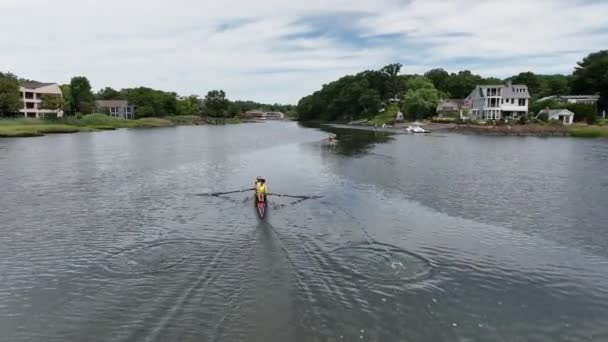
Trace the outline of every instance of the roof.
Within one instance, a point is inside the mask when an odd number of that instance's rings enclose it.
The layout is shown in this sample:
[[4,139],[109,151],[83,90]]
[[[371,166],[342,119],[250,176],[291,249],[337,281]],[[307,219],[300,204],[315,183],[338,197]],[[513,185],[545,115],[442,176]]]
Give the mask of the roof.
[[577,100],[575,99],[584,100],[594,100],[598,101],[601,97],[598,95],[551,95],[553,96],[548,96],[540,99],[539,101],[544,101],[559,98],[569,100],[567,99]]
[[129,105],[128,101],[124,100],[96,100],[95,103],[97,107],[125,107],[129,106]]
[[24,88],[31,89],[35,89],[44,87],[52,85],[57,85],[57,83],[46,83],[34,81],[22,81],[24,82],[20,82],[19,85]]
[[443,107],[448,106],[456,106],[457,108],[461,108],[464,104],[464,100],[462,99],[445,99],[447,100],[443,100],[437,105],[438,110]]
[[[522,98],[527,99],[531,98],[529,91],[527,86],[523,84],[502,84],[500,85],[479,85],[477,86],[480,97],[484,97],[483,93],[483,89],[492,88],[498,88],[503,89],[500,96],[504,98]],[[516,92],[515,89],[524,89],[524,92]]]
[[567,109],[544,109],[539,112],[539,114],[543,114],[546,113],[550,116],[559,115],[574,115],[574,113]]

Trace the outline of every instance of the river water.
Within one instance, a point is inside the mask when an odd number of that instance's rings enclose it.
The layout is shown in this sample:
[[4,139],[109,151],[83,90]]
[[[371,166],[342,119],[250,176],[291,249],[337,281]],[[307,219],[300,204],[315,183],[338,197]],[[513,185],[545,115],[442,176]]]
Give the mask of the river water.
[[[302,127],[295,123],[266,123],[215,127],[190,127],[114,131],[0,140],[0,341],[581,341],[608,341],[608,141],[602,140],[553,139],[436,134],[417,136],[332,128]],[[266,220],[257,219],[250,191],[214,196],[208,194],[250,188],[257,174],[266,176],[270,193],[311,196],[310,200],[272,195]],[[329,130],[338,134],[338,144],[324,142]]]

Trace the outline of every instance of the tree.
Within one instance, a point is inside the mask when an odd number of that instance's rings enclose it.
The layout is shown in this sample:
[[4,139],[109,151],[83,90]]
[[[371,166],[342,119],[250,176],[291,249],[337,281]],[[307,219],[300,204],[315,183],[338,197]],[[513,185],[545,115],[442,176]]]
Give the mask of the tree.
[[19,89],[19,83],[17,78],[14,74],[10,73],[4,73],[0,72],[0,116],[5,116],[13,114],[17,112],[21,106],[21,101]]
[[447,89],[440,89],[446,91],[454,98],[462,99],[467,97],[473,90],[478,85],[482,83],[483,79],[481,76],[476,75],[472,74],[469,70],[464,70],[466,71],[461,71],[456,74],[452,73],[449,78],[447,82]]
[[375,115],[379,112],[381,104],[381,100],[380,95],[378,91],[374,89],[368,88],[362,93],[358,100],[359,105],[364,108],[364,113],[369,114]]
[[426,72],[424,76],[432,81],[436,89],[444,92],[448,92],[448,82],[450,75],[448,72],[441,68],[435,68],[437,69],[432,69]]
[[574,121],[581,122],[586,122],[589,124],[595,124],[597,120],[597,110],[594,105],[584,104],[568,104],[563,106],[574,113]]
[[176,107],[177,115],[201,115],[201,102],[200,98],[196,95],[191,95],[185,98],[177,100]]
[[608,108],[608,50],[603,50],[598,52],[592,53],[579,62],[578,62],[573,74],[572,89],[576,94],[594,94],[599,93],[601,97],[600,106],[605,109]]
[[563,108],[563,106],[559,101],[553,100],[547,100],[545,101],[538,101],[532,102],[530,106],[529,107],[529,111],[533,113],[538,114],[541,110],[546,109],[556,109]]
[[432,81],[428,78],[424,76],[416,76],[407,80],[406,85],[408,91],[410,90],[427,89],[431,89],[436,90],[436,89]]
[[137,88],[121,89],[122,96],[132,105],[137,107],[136,113],[137,117],[157,117],[172,116],[178,114],[178,103],[176,93],[166,92],[145,87],[139,87]]
[[44,94],[43,96],[42,94],[41,104],[41,108],[46,109],[54,110],[58,110],[63,109],[64,103],[63,98],[61,95],[49,94]]
[[213,117],[220,117],[224,116],[224,113],[228,106],[229,102],[226,98],[226,93],[222,90],[210,90],[205,97],[204,103],[209,115]]
[[118,91],[110,87],[106,87],[97,92],[96,96],[95,96],[97,100],[124,100],[124,98],[122,94]]
[[71,94],[71,89],[69,84],[65,84],[60,86],[62,93],[63,97],[62,102],[63,100],[63,107],[66,114],[73,115],[75,114]]
[[513,84],[523,84],[527,86],[530,93],[533,97],[538,95],[541,87],[541,83],[538,76],[531,72],[523,72],[515,76],[510,79]]
[[429,117],[433,115],[439,102],[439,92],[434,88],[423,87],[418,89],[409,89],[405,95],[404,102],[403,101],[402,109],[410,120],[415,120]]
[[398,63],[394,63],[383,67],[380,71],[388,76],[388,84],[387,86],[389,93],[388,95],[393,98],[397,96],[399,84],[398,83],[398,75],[401,69],[402,64]]
[[76,113],[89,114],[93,112],[94,108],[94,104],[95,98],[91,90],[91,86],[87,78],[82,76],[81,76],[71,78],[70,87],[70,99],[71,109],[72,113]]
[[231,102],[228,107],[227,112],[227,113],[229,117],[236,117],[240,116],[241,112],[241,108],[238,103]]

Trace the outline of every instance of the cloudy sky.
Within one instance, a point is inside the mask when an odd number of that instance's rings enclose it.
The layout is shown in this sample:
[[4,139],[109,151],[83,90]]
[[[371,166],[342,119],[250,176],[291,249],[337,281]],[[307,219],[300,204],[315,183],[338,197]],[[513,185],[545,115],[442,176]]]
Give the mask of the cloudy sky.
[[608,48],[608,0],[289,0],[145,0],[0,0],[0,71],[10,71],[24,78],[65,83],[74,75],[87,75],[95,89],[107,86],[117,88],[145,86],[174,91],[182,95],[202,94],[211,89],[223,88],[231,99],[251,99],[264,102],[293,103],[328,82],[348,73],[377,68],[389,63],[401,62],[406,73],[423,72],[436,66],[453,72],[465,68],[485,76],[504,77],[527,70],[543,73],[570,73],[576,62],[590,52]]

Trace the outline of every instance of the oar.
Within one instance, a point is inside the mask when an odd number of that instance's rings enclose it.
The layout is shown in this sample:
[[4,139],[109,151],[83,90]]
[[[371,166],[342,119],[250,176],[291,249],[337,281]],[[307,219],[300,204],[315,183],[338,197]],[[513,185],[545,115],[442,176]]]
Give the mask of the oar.
[[266,195],[270,196],[285,197],[291,198],[306,199],[318,199],[323,197],[321,196],[312,196],[296,195],[278,194],[269,193]]
[[249,189],[236,190],[232,191],[222,192],[209,193],[197,194],[200,196],[218,196],[230,194],[239,193],[255,190],[255,188],[247,188]]

